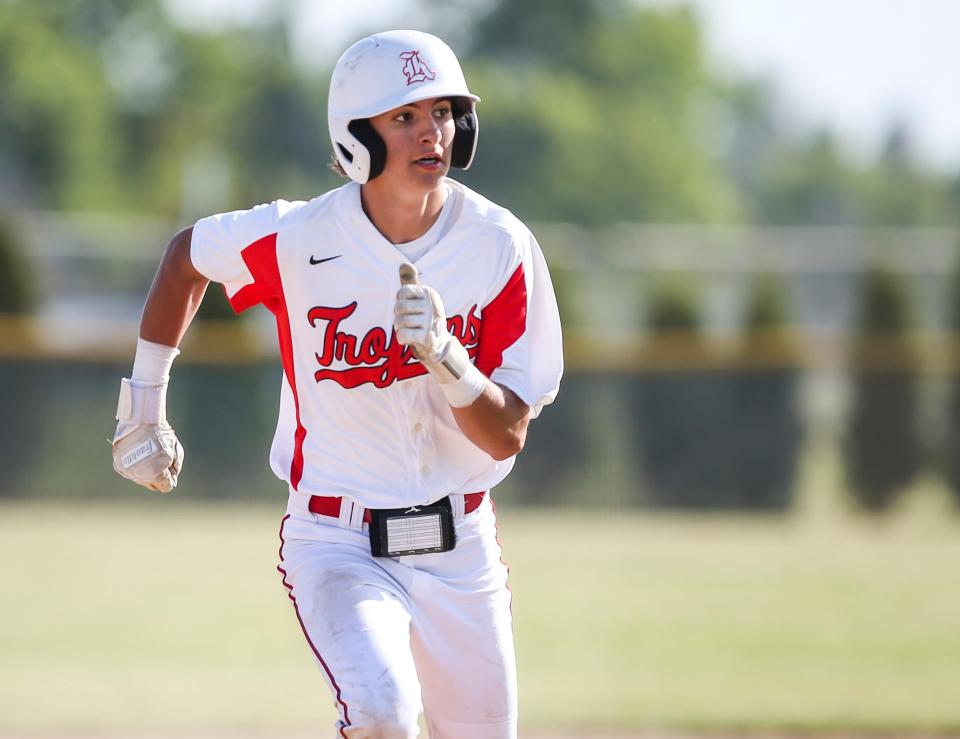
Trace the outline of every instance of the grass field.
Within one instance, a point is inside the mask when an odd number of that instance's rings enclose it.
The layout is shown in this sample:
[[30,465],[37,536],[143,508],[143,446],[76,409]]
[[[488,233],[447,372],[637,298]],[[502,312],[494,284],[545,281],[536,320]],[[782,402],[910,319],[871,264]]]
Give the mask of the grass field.
[[[511,568],[520,670],[522,727],[531,736],[555,727],[586,736],[674,731],[960,732],[960,523],[941,515],[904,515],[878,524],[849,518],[828,522],[809,516],[767,519],[507,512],[501,514],[501,536]],[[193,505],[175,497],[143,496],[127,505],[28,503],[0,505],[0,736],[59,734],[109,735],[261,732],[261,736],[326,735],[334,718],[331,699],[311,660],[275,569],[281,506]]]

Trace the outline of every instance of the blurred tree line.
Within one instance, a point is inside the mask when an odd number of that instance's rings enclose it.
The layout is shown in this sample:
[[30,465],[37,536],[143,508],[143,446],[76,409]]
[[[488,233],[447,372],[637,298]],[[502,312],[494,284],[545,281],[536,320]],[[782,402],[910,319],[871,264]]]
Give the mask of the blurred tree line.
[[646,503],[660,507],[705,509],[786,510],[792,505],[796,474],[803,443],[803,426],[797,393],[800,372],[796,365],[796,349],[785,330],[786,310],[784,286],[771,274],[756,275],[748,293],[738,343],[728,356],[720,357],[703,331],[704,309],[692,284],[675,277],[654,287],[649,300],[650,353],[678,358],[677,366],[653,369],[632,380],[630,392],[638,477],[647,483]]
[[[721,79],[709,66],[697,17],[688,9],[638,6],[625,0],[499,0],[480,14],[464,5],[424,0],[408,24],[441,33],[458,47],[471,85],[481,96],[482,149],[474,167],[461,179],[528,218],[593,224],[617,221],[712,223],[733,221],[787,224],[955,224],[960,196],[958,180],[920,170],[912,159],[909,131],[893,127],[885,152],[874,164],[853,164],[828,131],[786,136],[774,112],[773,91],[754,81]],[[326,167],[330,151],[324,116],[328,70],[313,73],[292,63],[289,42],[294,4],[252,26],[204,33],[176,26],[161,0],[96,0],[53,2],[7,1],[0,3],[0,190],[4,203],[33,208],[148,212],[184,219],[276,198],[308,198],[340,182]]]

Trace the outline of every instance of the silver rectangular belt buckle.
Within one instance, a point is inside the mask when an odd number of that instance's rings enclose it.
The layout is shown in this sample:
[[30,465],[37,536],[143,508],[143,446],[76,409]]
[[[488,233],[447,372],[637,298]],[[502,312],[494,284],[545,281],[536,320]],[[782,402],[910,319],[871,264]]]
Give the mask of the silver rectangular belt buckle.
[[376,557],[395,557],[449,551],[455,547],[455,532],[449,497],[430,505],[412,506],[406,509],[372,509],[369,530],[372,555]]

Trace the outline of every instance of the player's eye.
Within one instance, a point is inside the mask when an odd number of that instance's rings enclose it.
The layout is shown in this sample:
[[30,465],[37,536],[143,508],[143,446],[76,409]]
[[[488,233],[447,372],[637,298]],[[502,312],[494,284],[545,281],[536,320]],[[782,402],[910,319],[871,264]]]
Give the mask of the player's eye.
[[449,106],[441,106],[434,109],[434,116],[440,119],[444,119],[451,115],[451,110]]
[[394,120],[400,122],[407,122],[412,120],[412,115],[409,111],[405,111],[398,114],[394,117]]

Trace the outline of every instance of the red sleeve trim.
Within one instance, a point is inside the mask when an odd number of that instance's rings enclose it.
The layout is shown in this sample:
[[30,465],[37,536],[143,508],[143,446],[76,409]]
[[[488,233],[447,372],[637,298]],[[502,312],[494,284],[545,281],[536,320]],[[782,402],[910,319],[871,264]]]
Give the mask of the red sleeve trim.
[[[266,236],[241,249],[241,256],[255,282],[240,288],[228,301],[235,312],[239,313],[249,308],[262,303],[275,313],[275,308],[269,304],[279,295],[282,295],[279,272],[276,268],[276,248],[277,232]],[[273,255],[267,259],[263,257]]]
[[296,429],[294,435],[294,448],[289,477],[290,485],[296,490],[303,473],[303,444],[307,431],[301,422],[298,393],[295,374],[292,333],[277,258],[277,234],[273,233],[254,242],[243,249],[241,255],[255,281],[239,290],[229,301],[236,312],[263,303],[276,317],[280,356],[286,379],[293,395],[296,415]]
[[517,268],[498,295],[481,309],[481,323],[476,365],[488,378],[503,363],[503,353],[519,339],[526,330],[527,296],[525,276],[522,263]]

